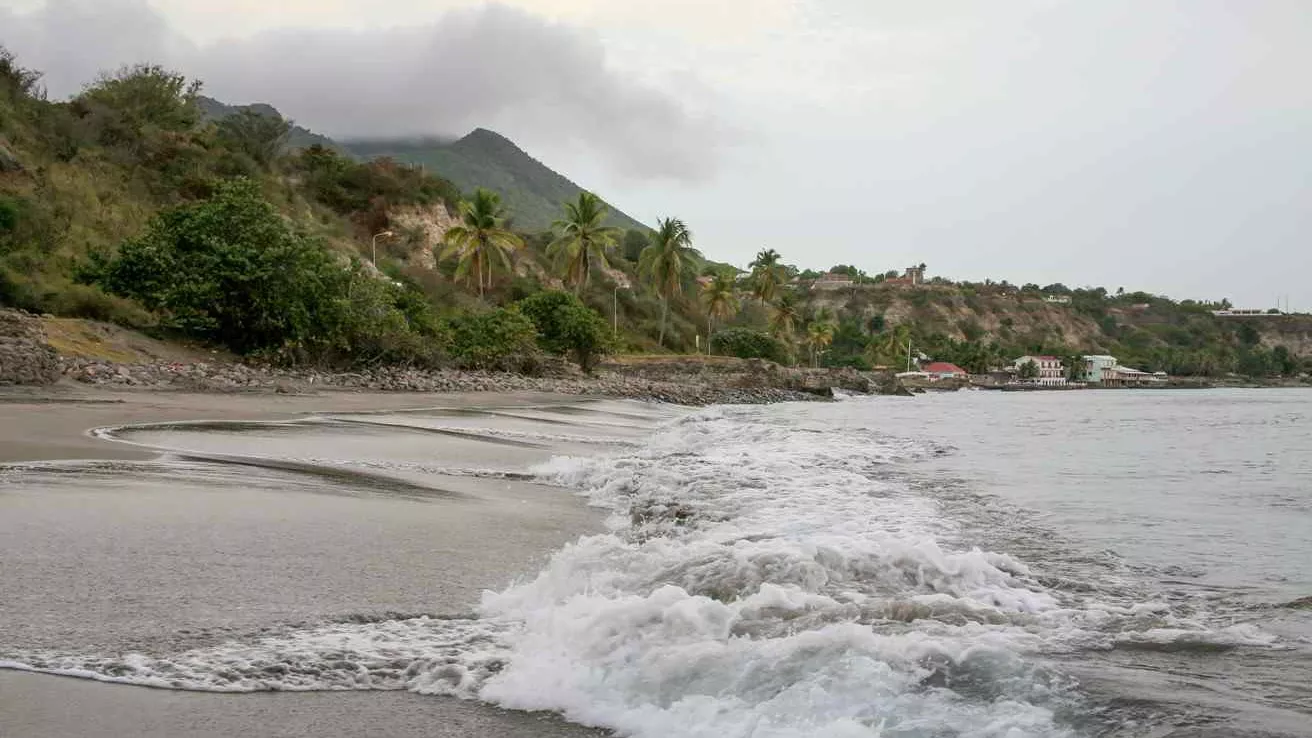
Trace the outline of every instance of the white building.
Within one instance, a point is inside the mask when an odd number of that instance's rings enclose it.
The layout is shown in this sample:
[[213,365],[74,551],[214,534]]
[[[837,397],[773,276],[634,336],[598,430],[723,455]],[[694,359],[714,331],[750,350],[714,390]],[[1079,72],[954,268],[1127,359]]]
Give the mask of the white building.
[[1027,363],[1034,363],[1038,369],[1038,376],[1032,381],[1042,385],[1053,386],[1066,384],[1065,368],[1063,362],[1057,357],[1044,355],[1040,356],[1026,355],[1015,360],[1014,366],[1019,372]]

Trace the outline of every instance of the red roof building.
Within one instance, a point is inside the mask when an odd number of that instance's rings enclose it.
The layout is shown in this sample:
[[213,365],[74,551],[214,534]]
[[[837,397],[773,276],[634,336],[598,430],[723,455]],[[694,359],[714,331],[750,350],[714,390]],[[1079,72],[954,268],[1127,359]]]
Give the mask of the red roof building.
[[968,372],[952,363],[944,362],[933,362],[920,369],[932,377],[941,379],[948,378],[964,378],[968,376]]

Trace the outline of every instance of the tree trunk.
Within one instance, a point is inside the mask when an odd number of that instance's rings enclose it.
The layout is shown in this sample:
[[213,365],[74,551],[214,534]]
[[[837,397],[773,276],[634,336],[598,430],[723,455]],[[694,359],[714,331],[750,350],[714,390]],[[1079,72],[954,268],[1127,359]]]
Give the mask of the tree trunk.
[[661,348],[665,348],[664,340],[665,336],[668,310],[668,297],[664,297],[662,300],[662,309],[661,324],[658,342]]
[[708,314],[707,328],[708,328],[706,347],[706,355],[709,356],[713,354],[712,347],[713,325],[713,315]]

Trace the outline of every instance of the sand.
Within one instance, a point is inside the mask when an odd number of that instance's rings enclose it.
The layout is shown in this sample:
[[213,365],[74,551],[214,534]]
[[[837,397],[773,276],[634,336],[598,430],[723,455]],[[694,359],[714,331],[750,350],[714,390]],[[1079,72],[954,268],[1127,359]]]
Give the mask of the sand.
[[[7,497],[21,515],[4,515],[6,497],[0,489],[0,630],[0,641],[120,649],[179,648],[177,631],[214,639],[257,622],[294,622],[317,612],[376,611],[467,614],[483,588],[499,589],[515,577],[534,572],[542,559],[565,543],[600,528],[600,516],[566,492],[521,482],[453,478],[450,489],[421,500],[244,489],[222,498],[170,487],[168,479],[127,489],[70,489],[21,486]],[[221,736],[599,736],[551,716],[502,711],[479,703],[398,692],[332,692],[233,695],[159,690],[0,670],[0,737],[47,738],[70,736],[205,738]],[[412,408],[506,408],[545,403],[579,403],[581,398],[531,394],[390,394],[334,392],[308,396],[59,390],[52,393],[9,391],[0,396],[0,462],[84,459],[150,460],[159,454],[150,448],[106,441],[87,434],[89,429],[122,424],[190,420],[284,420],[324,412],[363,412]],[[493,450],[505,460],[536,458],[529,452],[507,445]],[[196,566],[196,575],[180,568],[179,561]]]

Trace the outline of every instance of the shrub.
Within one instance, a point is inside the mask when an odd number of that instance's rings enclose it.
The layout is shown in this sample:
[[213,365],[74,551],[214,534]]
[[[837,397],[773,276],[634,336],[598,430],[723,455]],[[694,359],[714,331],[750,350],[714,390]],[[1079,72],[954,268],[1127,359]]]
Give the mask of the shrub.
[[447,319],[446,326],[450,333],[450,356],[461,368],[512,371],[524,371],[532,366],[536,352],[536,332],[533,322],[515,309],[498,308],[487,312],[460,314]]
[[602,316],[587,306],[574,294],[561,291],[546,291],[526,298],[518,304],[520,311],[532,321],[536,329],[539,345],[547,352],[560,355],[570,354],[584,372],[590,373],[599,357],[614,350],[610,327]]
[[787,347],[777,339],[767,333],[743,328],[726,328],[715,333],[713,344],[714,352],[719,355],[734,356],[740,358],[762,358],[784,364],[789,362]]
[[142,237],[125,242],[115,257],[96,256],[88,274],[108,292],[134,299],[161,316],[161,326],[195,337],[222,343],[241,353],[292,344],[313,354],[341,338],[332,334],[345,324],[341,297],[347,294],[351,278],[317,242],[296,234],[261,195],[257,183],[236,179],[219,185],[211,199],[161,211]]

